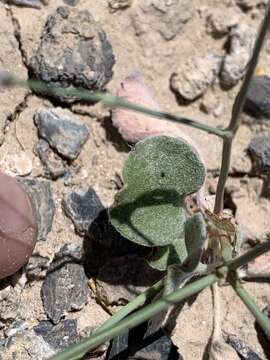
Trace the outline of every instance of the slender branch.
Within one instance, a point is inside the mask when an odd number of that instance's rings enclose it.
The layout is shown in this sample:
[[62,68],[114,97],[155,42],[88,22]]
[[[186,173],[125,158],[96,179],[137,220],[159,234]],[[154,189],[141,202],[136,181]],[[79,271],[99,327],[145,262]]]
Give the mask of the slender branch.
[[249,85],[255,70],[264,42],[267,33],[270,26],[270,1],[267,7],[265,16],[260,28],[253,50],[252,56],[250,60],[248,68],[240,90],[238,95],[233,106],[231,120],[229,125],[226,129],[231,136],[232,137],[223,138],[223,145],[222,162],[215,203],[214,212],[219,215],[222,212],[223,208],[225,185],[228,177],[231,159],[231,151],[233,139],[234,139],[241,122],[241,118],[240,116],[244,106]]
[[114,327],[92,336],[85,339],[81,342],[72,346],[60,353],[52,357],[50,360],[73,360],[78,359],[86,354],[90,350],[130,329],[131,329],[151,318],[158,313],[168,308],[173,304],[175,304],[195,294],[218,281],[218,277],[214,274],[210,274],[196,281],[149,305],[131,315],[114,326]]
[[251,250],[247,252],[241,256],[237,258],[232,260],[226,264],[228,266],[229,270],[235,270],[240,267],[244,265],[270,250],[270,240],[268,239],[269,240],[265,242],[259,245],[258,245]]
[[269,30],[270,24],[270,3],[268,0],[268,3],[265,14],[264,18],[260,27],[256,41],[253,50],[252,56],[250,60],[248,68],[239,93],[235,101],[232,112],[232,116],[230,124],[228,128],[233,134],[237,134],[236,133],[240,124],[240,116],[244,106],[249,85],[255,71],[260,55],[262,49],[264,44],[265,38]]
[[94,333],[96,335],[112,327],[123,319],[132,312],[141,306],[145,304],[146,301],[153,298],[163,287],[163,279],[162,279],[137,297],[122,308],[115,314],[106,321],[102,326],[97,329]]
[[223,142],[222,161],[220,175],[217,187],[216,197],[215,199],[214,214],[218,214],[222,213],[224,205],[224,197],[225,187],[229,172],[231,159],[232,143],[232,139],[224,139]]
[[244,303],[251,313],[252,313],[270,341],[270,319],[265,315],[262,312],[258,306],[245,289],[239,281],[240,280],[236,280],[230,282],[233,288],[237,294]]
[[87,90],[74,88],[68,88],[68,89],[52,86],[50,86],[44,82],[33,80],[26,80],[20,79],[6,72],[0,72],[0,86],[13,87],[13,86],[30,88],[35,91],[40,93],[54,95],[69,97],[75,97],[87,102],[95,102],[100,101],[105,105],[111,108],[121,108],[141,113],[150,116],[171,121],[202,130],[211,134],[213,134],[222,138],[226,138],[231,134],[227,131],[201,123],[188,118],[174,115],[167,112],[162,112],[145,107],[141,105],[129,102],[123,98],[102,92],[91,92]]

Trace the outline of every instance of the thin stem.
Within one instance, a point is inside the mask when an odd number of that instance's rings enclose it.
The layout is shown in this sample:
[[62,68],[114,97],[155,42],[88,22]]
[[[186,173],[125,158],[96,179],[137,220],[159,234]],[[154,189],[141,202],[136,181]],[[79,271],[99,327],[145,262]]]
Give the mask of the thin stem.
[[249,85],[254,73],[259,59],[260,53],[263,47],[266,36],[270,26],[270,3],[269,1],[266,10],[265,16],[259,30],[257,38],[254,46],[253,51],[246,74],[239,93],[235,101],[232,112],[232,116],[230,124],[228,128],[235,135],[240,125],[240,116],[244,106]]
[[145,304],[146,301],[153,298],[163,287],[163,279],[162,279],[151,287],[146,290],[146,291],[135,298],[135,299],[130,302],[115,314],[106,321],[102,326],[97,329],[94,333],[96,335],[112,327],[116,324],[118,323],[128,315],[139,307]]
[[162,112],[151,109],[138,104],[132,103],[120,97],[114,96],[110,94],[101,92],[92,92],[83,89],[71,88],[65,89],[63,88],[50,86],[44,82],[33,80],[23,80],[7,73],[0,72],[0,86],[10,87],[14,86],[31,88],[33,90],[40,93],[69,97],[75,97],[87,102],[95,102],[100,101],[107,106],[111,108],[121,108],[141,113],[150,116],[171,121],[202,130],[211,134],[213,134],[222,138],[227,138],[230,133],[222,129],[210,126],[185,117],[176,116],[167,112]]
[[224,205],[224,197],[225,187],[229,172],[231,159],[232,143],[232,139],[224,139],[223,142],[222,161],[220,175],[218,183],[215,201],[214,212],[215,214],[219,214],[222,212]]
[[233,106],[231,120],[229,125],[226,130],[232,137],[223,138],[223,145],[222,162],[216,196],[215,203],[214,212],[219,215],[222,212],[223,208],[225,185],[228,177],[231,159],[231,153],[232,143],[234,138],[241,123],[241,118],[240,116],[244,106],[249,85],[255,70],[264,42],[267,32],[270,26],[270,1],[267,7],[265,16],[260,28],[254,47],[253,51],[245,77],[238,95]]
[[196,281],[149,305],[131,315],[117,324],[112,328],[110,328],[102,332],[85,339],[81,342],[70,347],[59,354],[52,357],[50,360],[71,360],[78,359],[86,354],[90,350],[111,339],[127,331],[148,320],[161,311],[169,308],[173,304],[175,304],[195,294],[218,281],[218,277],[214,274],[210,274]]
[[237,258],[232,260],[226,264],[228,266],[229,270],[235,270],[240,267],[244,265],[270,250],[270,240],[269,240],[265,242],[259,245],[258,245],[251,250],[247,252],[241,256]]
[[249,310],[254,316],[266,335],[270,342],[270,319],[265,315],[262,312],[258,306],[245,289],[239,281],[240,280],[234,280],[236,281],[231,281],[231,284],[233,288],[237,294],[244,303]]

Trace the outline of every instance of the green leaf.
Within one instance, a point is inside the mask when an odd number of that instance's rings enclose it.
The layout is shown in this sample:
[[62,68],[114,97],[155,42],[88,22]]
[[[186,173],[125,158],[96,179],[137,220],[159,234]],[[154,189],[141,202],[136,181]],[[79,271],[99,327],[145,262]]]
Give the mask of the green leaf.
[[113,225],[123,236],[136,243],[146,246],[161,246],[169,244],[180,237],[183,232],[185,217],[185,210],[174,203],[178,196],[176,192],[158,190],[145,193],[137,197],[126,189],[118,193],[115,199],[115,205],[110,211],[110,218]]
[[184,197],[199,190],[203,184],[205,176],[205,169],[195,149],[185,141],[179,138],[162,135],[158,136],[148,137],[137,143],[134,149],[130,152],[123,171],[123,180],[126,185],[136,191],[149,191],[159,189],[176,191],[180,197]]
[[167,274],[164,285],[164,295],[168,295],[170,293],[183,286],[189,280],[202,270],[206,269],[200,262],[205,242],[207,238],[207,231],[205,222],[203,217],[201,213],[198,213],[187,219],[185,226],[185,236],[186,258],[181,265],[181,263],[170,265],[168,268]]
[[185,243],[184,236],[176,240],[170,244],[166,246],[161,247],[157,247],[154,251],[154,253],[151,258],[148,262],[151,267],[161,271],[165,271],[168,267],[168,266],[172,264],[181,263],[186,259],[187,255],[187,251]]
[[198,213],[187,219],[185,226],[185,241],[187,249],[188,254],[187,258],[183,264],[183,270],[186,272],[190,272],[195,271],[199,264],[204,248],[205,241],[207,240],[207,230],[205,222],[203,217],[201,213]]
[[146,246],[162,246],[167,245],[180,238],[184,230],[185,216],[185,211],[183,207],[183,201],[186,196],[199,190],[203,184],[205,176],[204,166],[195,150],[182,139],[162,135],[149,137],[137,143],[134,149],[129,155],[124,167],[123,174],[124,188],[116,195],[114,205],[110,211],[110,218],[113,225],[123,236],[136,243]]

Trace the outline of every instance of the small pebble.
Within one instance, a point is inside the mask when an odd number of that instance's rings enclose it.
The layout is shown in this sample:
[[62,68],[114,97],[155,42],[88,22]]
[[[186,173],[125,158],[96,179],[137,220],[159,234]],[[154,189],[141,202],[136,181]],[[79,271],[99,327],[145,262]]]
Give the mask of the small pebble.
[[52,148],[65,158],[69,160],[73,160],[77,158],[81,151],[83,146],[89,137],[89,131],[87,126],[82,123],[80,119],[74,116],[74,114],[67,110],[64,110],[60,108],[54,109],[42,109],[37,111],[35,115],[35,123],[38,128],[39,136],[46,140]]
[[61,321],[58,325],[54,325],[49,321],[41,321],[38,325],[33,328],[36,334],[42,337],[46,343],[50,345],[50,347],[56,350],[62,350],[71,345],[79,341],[79,335],[77,331],[77,321],[75,320],[68,319]]
[[183,358],[178,351],[178,349],[172,342],[162,329],[153,333],[152,334],[150,328],[147,329],[147,324],[143,324],[128,332],[112,340],[112,342],[107,359],[110,360],[123,359],[133,359],[156,360],[183,360]]
[[248,90],[246,100],[244,107],[244,111],[259,120],[270,120],[270,76],[254,76],[251,81]]
[[181,65],[181,62],[179,66],[171,76],[171,86],[173,90],[176,94],[180,96],[184,101],[191,102],[202,96],[207,90],[214,82],[216,80],[220,70],[221,62],[221,57],[216,55],[211,54],[205,57],[191,58],[184,61]]
[[226,87],[231,87],[236,85],[238,81],[242,79],[246,72],[253,49],[254,44],[256,39],[256,32],[254,28],[245,24],[246,23],[241,23],[231,29],[230,34],[229,40],[230,46],[229,54],[225,56],[220,76],[222,85]]
[[28,194],[31,199],[34,206],[36,210],[37,215],[38,227],[38,240],[46,240],[47,235],[51,230],[55,211],[55,207],[51,187],[50,182],[38,180],[33,178],[19,178],[18,180],[24,188]]
[[30,157],[24,152],[20,152],[19,154],[6,155],[3,162],[4,162],[4,170],[11,175],[14,176],[18,175],[19,176],[26,176],[31,174],[33,167],[32,161]]
[[42,286],[41,295],[45,312],[50,320],[55,324],[58,324],[68,311],[80,310],[86,303],[89,293],[89,289],[87,283],[87,279],[84,270],[83,261],[80,247],[73,245],[65,245],[56,255],[47,272],[47,274]]
[[64,197],[62,202],[62,206],[65,213],[73,222],[77,232],[82,235],[86,235],[91,225],[95,220],[99,216],[100,212],[104,210],[104,208],[98,196],[93,188],[89,187],[90,188],[78,188],[73,191],[68,192]]
[[260,174],[265,173],[269,173],[270,171],[270,136],[259,136],[252,139],[248,147],[248,150],[250,154],[253,161],[254,170],[258,173]]
[[49,265],[49,258],[47,257],[42,256],[38,253],[33,253],[28,262],[25,269],[26,274],[28,282],[29,281],[39,280],[45,278],[46,270],[48,269]]
[[40,139],[36,145],[35,147],[35,151],[39,157],[44,166],[45,174],[45,176],[54,180],[65,175],[67,173],[67,169],[65,164],[61,157],[56,154],[50,147],[46,140]]
[[229,335],[226,341],[229,345],[231,345],[240,357],[241,359],[246,360],[264,360],[264,356],[261,355],[252,350],[245,342],[239,339],[232,335]]

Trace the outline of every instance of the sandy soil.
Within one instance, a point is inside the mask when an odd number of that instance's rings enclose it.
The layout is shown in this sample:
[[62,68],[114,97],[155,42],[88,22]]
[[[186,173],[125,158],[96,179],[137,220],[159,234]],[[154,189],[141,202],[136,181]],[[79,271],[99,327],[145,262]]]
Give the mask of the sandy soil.
[[[163,110],[184,115],[212,125],[224,125],[228,123],[234,98],[238,90],[240,84],[224,92],[217,83],[210,88],[204,98],[213,94],[219,98],[223,106],[222,114],[218,118],[210,114],[204,114],[200,109],[202,98],[187,106],[179,104],[170,87],[169,79],[181,61],[194,56],[203,56],[209,53],[225,54],[226,35],[217,39],[206,33],[206,22],[207,14],[217,10],[227,11],[231,2],[230,10],[239,16],[239,20],[257,28],[262,17],[264,10],[254,9],[247,13],[242,12],[234,1],[222,0],[193,0],[189,2],[193,15],[173,39],[168,41],[157,30],[146,25],[146,32],[140,32],[134,20],[136,13],[140,16],[139,7],[143,1],[134,0],[132,6],[114,13],[109,12],[107,0],[92,1],[81,0],[77,6],[81,9],[88,9],[104,28],[112,45],[116,60],[113,77],[106,89],[115,94],[121,81],[133,71],[138,70],[143,74],[146,84]],[[71,221],[62,213],[61,202],[64,194],[72,188],[89,185],[94,188],[105,206],[110,206],[117,190],[114,182],[121,170],[129,148],[111,124],[109,111],[101,106],[89,106],[76,104],[71,109],[90,129],[90,137],[78,158],[72,166],[82,165],[81,171],[69,186],[65,186],[63,180],[51,181],[56,208],[53,228],[45,242],[38,242],[36,248],[39,253],[52,259],[55,253],[66,243],[81,244],[81,239],[75,232]],[[22,89],[4,90],[0,89],[1,104],[0,125],[0,170],[16,174],[18,164],[13,165],[11,160],[15,155],[24,152],[31,161],[33,166],[31,176],[43,177],[42,165],[33,152],[33,148],[38,139],[37,131],[33,121],[34,112],[40,108],[51,106],[50,102]],[[270,210],[269,198],[261,197],[262,181],[251,174],[251,161],[246,150],[251,138],[256,134],[269,132],[269,125],[257,123],[246,115],[243,115],[244,123],[240,129],[233,150],[230,183],[238,189],[238,194],[233,200],[236,207],[236,217],[246,229],[250,237],[256,240],[263,239],[270,230],[269,214]],[[40,36],[47,18],[59,6],[63,5],[63,0],[54,0],[39,10],[5,5],[0,2],[0,66],[9,70],[23,78],[27,77],[27,65],[40,40]],[[199,294],[197,301],[191,306],[186,306],[177,319],[177,325],[174,331],[173,340],[186,360],[202,359],[205,348],[211,335],[212,323],[212,298],[210,289]],[[222,330],[226,333],[234,334],[246,342],[255,350],[262,352],[254,326],[254,319],[229,287],[222,287],[221,291],[222,299]],[[218,174],[221,156],[221,143],[217,138],[195,129],[183,128],[198,143],[206,160],[209,176],[214,179]],[[19,311],[29,323],[35,324],[42,319],[46,319],[40,296],[41,282],[34,282],[31,287],[25,288],[22,295],[28,308],[23,308]],[[85,326],[96,326],[104,321],[108,316],[100,306],[92,299],[82,311],[71,315]],[[245,286],[262,308],[270,303],[270,285],[253,283]],[[270,38],[260,62],[260,71],[267,75],[270,71]]]

